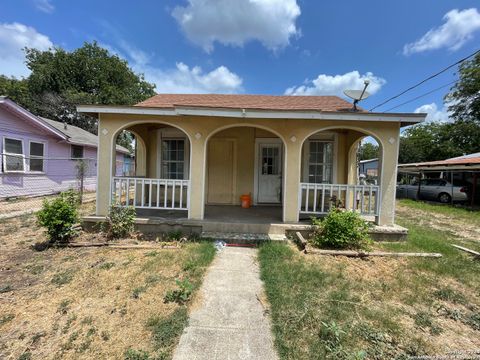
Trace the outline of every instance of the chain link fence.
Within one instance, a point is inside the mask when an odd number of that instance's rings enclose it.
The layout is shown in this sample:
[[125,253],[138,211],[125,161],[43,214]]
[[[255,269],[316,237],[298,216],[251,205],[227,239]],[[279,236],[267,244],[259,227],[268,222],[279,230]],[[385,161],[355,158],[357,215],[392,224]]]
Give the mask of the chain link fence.
[[[97,160],[89,158],[74,159],[68,158],[48,158],[17,156],[9,154],[1,154],[0,189],[0,219],[13,217],[37,211],[41,208],[43,199],[53,197],[60,193],[71,189],[80,193],[82,202],[95,202],[96,194]],[[117,159],[115,166],[115,176],[130,176],[134,171],[134,163],[130,158],[123,161]]]

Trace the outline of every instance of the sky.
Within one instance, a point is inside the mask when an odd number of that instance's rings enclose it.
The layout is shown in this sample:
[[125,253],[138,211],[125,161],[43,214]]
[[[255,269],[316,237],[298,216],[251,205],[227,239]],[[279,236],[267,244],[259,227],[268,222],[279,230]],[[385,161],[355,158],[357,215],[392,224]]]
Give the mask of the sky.
[[[28,76],[22,48],[31,47],[44,50],[57,45],[71,51],[86,42],[96,41],[111,52],[128,61],[134,71],[145,74],[146,80],[155,84],[158,93],[233,93],[287,95],[343,95],[343,89],[363,89],[364,80],[368,79],[371,96],[360,104],[364,109],[370,109],[414,84],[479,49],[480,45],[480,10],[478,0],[412,0],[396,1],[374,0],[367,1],[269,0],[117,0],[113,1],[91,0],[74,1],[62,0],[2,0],[0,15],[0,74],[17,77]],[[442,100],[457,76],[454,68],[418,88],[376,109],[380,112],[428,112],[427,121],[448,121],[448,105]],[[440,87],[440,89],[407,104],[401,104]]]

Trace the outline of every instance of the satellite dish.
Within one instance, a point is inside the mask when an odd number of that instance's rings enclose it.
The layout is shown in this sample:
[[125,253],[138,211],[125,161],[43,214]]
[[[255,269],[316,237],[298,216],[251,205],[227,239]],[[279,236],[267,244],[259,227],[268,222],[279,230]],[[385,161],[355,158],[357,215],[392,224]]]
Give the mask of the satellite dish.
[[344,93],[346,96],[352,99],[357,102],[365,99],[369,97],[370,95],[367,91],[363,90],[345,90]]
[[363,90],[345,90],[344,93],[346,96],[354,100],[353,103],[353,107],[352,111],[358,111],[357,107],[356,106],[358,102],[365,99],[369,97],[370,95],[366,90],[369,84],[369,80],[365,80],[364,82],[365,86]]

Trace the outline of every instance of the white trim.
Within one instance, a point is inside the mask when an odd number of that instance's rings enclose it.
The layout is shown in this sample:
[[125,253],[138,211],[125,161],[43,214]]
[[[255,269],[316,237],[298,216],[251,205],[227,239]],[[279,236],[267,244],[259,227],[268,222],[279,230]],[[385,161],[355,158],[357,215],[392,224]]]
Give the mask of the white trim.
[[[29,173],[40,174],[45,174],[46,172],[46,168],[45,170],[46,164],[45,153],[47,152],[46,150],[46,146],[48,142],[44,141],[40,141],[34,140],[29,139],[28,156],[29,161],[28,164],[28,171]],[[31,145],[32,141],[33,143],[42,144],[43,146],[43,154],[41,157],[37,156],[32,159],[40,159],[43,160],[42,165],[42,171],[32,171],[30,167],[30,161],[32,158],[31,151]]]
[[3,98],[5,99],[0,99],[0,104],[5,104],[7,108],[11,109],[18,114],[28,119],[29,120],[34,122],[41,127],[51,132],[60,137],[64,140],[68,140],[68,136],[63,133],[40,118],[31,113],[17,104],[13,101],[7,98]]
[[301,165],[303,166],[303,170],[301,173],[301,182],[309,182],[308,176],[309,156],[309,147],[311,141],[326,142],[333,143],[332,166],[332,183],[337,183],[337,179],[338,163],[339,160],[338,155],[338,133],[326,132],[325,134],[331,135],[331,138],[315,137],[318,135],[322,135],[323,131],[315,133],[306,139],[303,144],[301,150],[302,154]]
[[188,140],[186,136],[178,136],[172,137],[168,136],[162,136],[163,134],[162,134],[160,140],[160,142],[158,145],[160,156],[158,160],[159,167],[159,171],[157,171],[157,177],[166,179],[166,177],[164,177],[162,173],[163,163],[163,155],[161,147],[162,147],[162,142],[165,141],[180,140],[184,142],[184,151],[183,170],[183,174],[184,178],[182,179],[170,179],[173,180],[188,180],[190,179],[185,179],[186,174],[188,173],[189,161],[189,153],[187,144],[187,140]]
[[91,105],[77,105],[77,111],[81,113],[114,114],[151,115],[182,116],[180,115],[194,116],[248,118],[253,118],[260,119],[264,118],[277,119],[309,119],[332,120],[365,121],[395,122],[410,123],[414,124],[424,121],[426,114],[415,114],[411,113],[401,114],[377,113],[359,112],[332,112],[310,111],[284,111],[266,110],[244,109],[204,108],[200,108],[176,106],[174,109],[165,109],[139,106],[131,107],[89,106]]
[[[259,149],[261,144],[269,144],[276,145],[280,144],[280,169],[283,170],[283,166],[282,167],[284,157],[283,150],[283,141],[279,138],[255,138],[254,165],[254,188],[253,201],[254,205],[263,204],[258,201],[259,179],[259,160],[260,154]],[[284,175],[282,170],[281,177],[282,195],[283,197]],[[277,203],[279,204],[283,204],[283,198]]]
[[[8,136],[3,136],[3,147],[2,151],[3,173],[27,173],[26,164],[25,151],[24,140],[23,138],[19,138]],[[6,157],[8,156],[21,157],[23,160],[23,170],[8,170],[6,164]],[[11,153],[6,151],[5,140],[7,139],[15,140],[21,142],[22,150],[22,154]]]

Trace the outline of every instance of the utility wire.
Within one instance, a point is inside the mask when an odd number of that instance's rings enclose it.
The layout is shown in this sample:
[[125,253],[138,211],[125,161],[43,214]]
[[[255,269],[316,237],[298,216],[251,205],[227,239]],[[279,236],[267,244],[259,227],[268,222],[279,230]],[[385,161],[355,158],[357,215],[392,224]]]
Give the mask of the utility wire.
[[437,76],[445,72],[451,68],[461,63],[480,52],[480,50],[478,50],[473,53],[461,59],[445,68],[410,87],[398,94],[373,107],[368,111],[372,111],[377,108],[382,106],[391,101],[399,97],[409,91],[410,91]]
[[390,112],[391,111],[397,108],[402,106],[419,99],[424,97],[439,90],[457,82],[457,80],[455,80],[453,81],[448,83],[434,89],[430,91],[411,99],[393,107],[389,109],[384,111],[384,113]]

